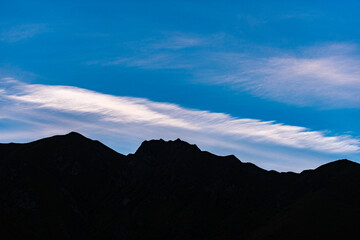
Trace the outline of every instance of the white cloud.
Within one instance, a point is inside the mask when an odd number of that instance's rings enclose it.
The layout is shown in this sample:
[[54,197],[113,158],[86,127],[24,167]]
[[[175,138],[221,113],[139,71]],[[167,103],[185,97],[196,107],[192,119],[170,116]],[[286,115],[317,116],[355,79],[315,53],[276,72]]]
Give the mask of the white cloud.
[[159,41],[155,41],[154,43],[149,44],[148,48],[161,49],[165,49],[178,50],[188,48],[201,46],[209,44],[208,39],[199,36],[195,34],[186,34],[178,32],[179,33],[174,33],[168,34],[166,38]]
[[10,42],[14,42],[33,37],[34,36],[44,31],[45,29],[45,25],[43,24],[26,24],[22,25],[19,25],[1,33],[0,34],[0,40],[3,41]]
[[[267,49],[265,57],[254,56],[245,49],[241,49],[237,52],[224,52],[222,47],[224,35],[219,34],[206,37],[193,36],[184,34],[170,36],[164,40],[149,44],[139,50],[135,50],[133,55],[129,57],[123,57],[99,61],[90,62],[90,64],[99,64],[104,66],[117,65],[124,67],[132,67],[155,70],[168,69],[180,69],[194,76],[194,81],[210,84],[224,84],[236,89],[249,91],[254,95],[281,102],[304,106],[314,106],[326,108],[360,108],[360,53],[357,45],[346,43],[328,44],[302,48],[295,53],[284,52],[283,50]],[[185,51],[188,47],[192,47],[191,51]],[[203,48],[200,46],[208,46]],[[257,52],[261,52],[258,48]]]
[[186,62],[182,57],[172,53],[160,53],[156,54],[145,54],[131,57],[123,58],[117,58],[109,60],[104,61],[100,61],[90,62],[90,64],[100,64],[104,66],[119,65],[130,67],[135,67],[143,69],[182,69],[191,68],[191,64]]
[[358,67],[360,64],[360,60],[356,58],[332,57],[325,57],[323,58],[274,58],[268,59],[261,63],[262,66],[258,68],[257,79],[252,78],[247,84],[248,89],[258,95],[268,97],[280,101],[303,105],[319,105],[333,107],[360,107],[360,71]]
[[301,149],[311,149],[315,151],[330,153],[345,153],[358,152],[360,148],[359,140],[346,136],[326,136],[323,132],[310,130],[304,127],[287,125],[270,121],[263,121],[255,119],[238,119],[226,114],[184,108],[174,104],[153,102],[149,100],[140,98],[113,96],[75,87],[18,83],[14,85],[14,81],[6,88],[9,78],[5,83],[5,90],[0,93],[3,98],[18,106],[20,115],[25,110],[30,111],[41,110],[41,112],[51,110],[57,114],[64,113],[70,114],[71,119],[85,118],[87,123],[95,124],[100,122],[104,124],[111,123],[115,127],[117,123],[123,126],[135,126],[142,128],[152,128],[158,131],[171,131],[178,132],[185,131],[214,137],[218,136],[231,138],[235,141],[246,139],[253,142],[259,142]]
[[207,49],[210,47],[219,46],[225,34],[215,34],[206,36],[201,36],[197,34],[177,32],[166,32],[152,39],[148,39],[137,42],[127,43],[128,49],[133,49],[133,53],[127,56],[115,57],[107,59],[88,61],[84,64],[91,65],[113,66],[134,67],[145,69],[190,69],[199,65],[199,61],[194,60],[198,58],[197,53],[202,50]]
[[218,69],[205,76],[208,77],[208,81],[218,84],[227,84],[236,88],[246,89],[256,95],[279,101],[298,105],[313,106],[318,106],[332,108],[360,107],[360,55],[355,54],[357,50],[355,45],[347,44],[340,44],[336,45],[330,45],[323,47],[314,47],[307,49],[303,49],[302,54],[294,55],[286,55],[274,57],[258,58],[248,58],[243,55],[231,53],[225,53],[218,55],[218,62],[223,61]]

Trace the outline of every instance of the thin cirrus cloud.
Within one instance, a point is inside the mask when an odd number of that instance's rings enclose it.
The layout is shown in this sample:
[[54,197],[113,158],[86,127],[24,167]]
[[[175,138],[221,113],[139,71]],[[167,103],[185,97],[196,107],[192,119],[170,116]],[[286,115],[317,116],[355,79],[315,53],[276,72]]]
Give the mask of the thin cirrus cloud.
[[263,57],[254,57],[247,53],[227,52],[221,52],[211,53],[204,59],[209,67],[202,67],[194,73],[195,78],[204,83],[226,85],[234,89],[239,89],[248,91],[254,95],[264,98],[295,105],[306,106],[314,106],[324,108],[360,108],[360,56],[357,45],[352,44],[330,44],[326,45],[300,49],[300,53],[294,54],[288,53],[274,54]]
[[221,73],[215,77],[210,78],[217,84],[228,84],[236,88],[246,89],[255,95],[291,104],[307,106],[318,106],[330,108],[360,108],[360,56],[348,51],[351,46],[332,46],[322,47],[313,53],[306,52],[301,56],[292,56],[292,55],[244,60],[242,56],[238,56],[234,55],[230,56],[231,61],[237,63],[236,68],[230,70],[228,74],[221,75]]
[[194,34],[188,35],[190,34],[176,33],[171,33],[170,35],[165,38],[159,41],[150,42],[147,47],[149,48],[158,49],[164,49],[177,50],[208,45],[210,42],[208,38],[201,37],[201,36]]
[[[162,69],[181,69],[193,75],[194,81],[210,84],[226,85],[234,89],[245,90],[257,96],[294,105],[323,107],[324,108],[360,108],[360,56],[357,45],[346,43],[326,44],[302,48],[296,53],[289,53],[282,50],[273,51],[262,57],[254,56],[245,49],[231,52],[225,52],[216,46],[221,46],[224,36],[220,37],[216,35],[206,38],[192,38],[183,34],[177,41],[175,37],[170,37],[164,41],[147,45],[142,51],[135,51],[131,57],[125,58],[118,58],[102,61],[92,62],[103,66],[118,65],[125,67],[132,67],[157,70]],[[212,45],[207,44],[215,40],[219,44]],[[186,47],[191,47],[191,51],[183,51]],[[206,43],[207,47],[203,48]]]
[[115,59],[98,62],[90,62],[90,64],[97,64],[99,63],[104,66],[121,65],[128,67],[136,67],[142,69],[187,69],[192,68],[192,63],[189,62],[183,59],[182,57],[175,54],[167,53],[159,53],[150,55],[144,54],[140,57],[141,56],[136,56],[124,58],[115,58]]
[[140,49],[146,51],[164,51],[174,52],[178,51],[185,50],[208,47],[217,45],[224,37],[224,33],[205,35],[207,36],[194,33],[174,32],[164,32],[155,38],[151,38],[140,42],[134,42],[133,48],[138,49],[141,45]]
[[127,43],[128,49],[132,49],[134,51],[126,57],[116,57],[105,59],[84,62],[87,65],[117,66],[116,65],[127,67],[133,67],[141,69],[183,69],[191,71],[199,68],[199,50],[205,50],[217,45],[221,42],[224,37],[224,34],[215,34],[204,37],[197,34],[187,34],[179,32],[172,32],[170,33],[163,33],[163,35],[155,39],[149,39],[139,42]]
[[172,129],[176,131],[189,131],[201,134],[209,134],[227,136],[236,139],[247,139],[254,142],[262,142],[294,148],[303,149],[311,149],[315,151],[331,153],[356,152],[360,151],[360,142],[348,136],[326,136],[322,131],[312,131],[304,127],[287,125],[270,121],[263,121],[255,119],[239,119],[226,114],[206,111],[194,110],[181,107],[175,104],[154,102],[143,98],[113,96],[80,88],[67,86],[55,86],[23,83],[12,79],[7,78],[2,80],[3,87],[0,92],[1,99],[9,105],[16,104],[21,109],[34,109],[47,110],[59,113],[67,113],[69,117],[74,118],[78,115],[87,115],[91,118],[106,123],[136,124],[151,128],[162,129]]
[[0,40],[6,42],[15,42],[26,39],[31,38],[40,33],[44,32],[46,29],[46,25],[44,24],[24,24],[9,29],[4,31],[0,33]]

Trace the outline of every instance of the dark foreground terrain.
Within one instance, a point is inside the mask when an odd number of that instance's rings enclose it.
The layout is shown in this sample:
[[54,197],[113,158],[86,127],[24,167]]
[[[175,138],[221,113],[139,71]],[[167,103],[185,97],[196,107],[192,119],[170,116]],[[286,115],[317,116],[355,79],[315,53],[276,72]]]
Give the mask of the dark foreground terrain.
[[299,174],[267,171],[249,163],[243,163],[233,156],[220,157],[200,150],[195,146],[179,140],[166,142],[161,140],[144,141],[136,153],[125,156],[110,149],[99,142],[88,139],[77,133],[71,133],[64,136],[56,136],[25,144],[0,144],[0,239],[88,239],[152,239],[156,240],[211,239],[227,240],[234,239],[360,239],[360,165],[347,160],[339,160]]

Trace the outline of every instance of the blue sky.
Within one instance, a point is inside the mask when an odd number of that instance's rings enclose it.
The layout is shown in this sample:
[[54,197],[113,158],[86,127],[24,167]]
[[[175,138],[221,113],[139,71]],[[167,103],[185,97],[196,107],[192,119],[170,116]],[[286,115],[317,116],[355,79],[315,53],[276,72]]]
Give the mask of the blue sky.
[[103,142],[121,153],[134,152],[144,139],[182,139],[198,145],[201,149],[220,154],[234,154],[243,161],[252,162],[266,169],[299,171],[341,158],[360,161],[360,32],[360,3],[356,1],[306,1],[225,1],[14,1],[0,1],[0,142],[24,142],[55,134],[63,134],[73,130]]

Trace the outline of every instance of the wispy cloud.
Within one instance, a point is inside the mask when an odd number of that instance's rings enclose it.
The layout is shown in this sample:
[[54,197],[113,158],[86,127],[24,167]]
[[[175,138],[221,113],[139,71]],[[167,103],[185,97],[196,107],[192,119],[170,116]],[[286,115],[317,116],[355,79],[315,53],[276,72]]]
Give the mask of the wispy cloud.
[[[329,108],[360,108],[360,53],[357,44],[346,43],[326,44],[300,48],[292,52],[287,52],[283,50],[267,49],[263,56],[255,56],[243,46],[235,51],[224,51],[223,45],[225,36],[220,34],[203,37],[179,33],[154,42],[148,42],[141,48],[128,57],[117,57],[100,61],[93,61],[89,64],[99,64],[105,66],[111,66],[134,67],[142,69],[158,70],[165,69],[179,69],[193,75],[194,81],[210,84],[227,85],[235,89],[246,90],[257,96],[286,103],[304,106],[313,106]],[[256,52],[261,52],[258,48]]]
[[21,25],[11,28],[0,33],[0,40],[2,41],[11,42],[15,42],[26,39],[31,38],[36,35],[45,31],[46,29],[46,25],[44,24],[23,24],[25,25]]
[[207,47],[217,45],[223,37],[223,34],[216,34],[205,37],[195,34],[176,32],[169,32],[171,33],[166,33],[154,39],[149,39],[138,42],[128,43],[128,49],[134,49],[133,53],[126,56],[116,57],[105,59],[95,60],[86,62],[87,65],[117,66],[128,67],[134,67],[142,69],[189,69],[197,66],[199,63],[194,61],[198,51]]
[[[134,67],[144,69],[184,69],[192,67],[192,63],[187,62],[180,56],[176,54],[168,53],[159,53],[157,54],[149,54],[139,55],[131,57],[121,58],[117,58],[100,62],[101,65],[105,66],[109,66],[120,65],[128,67]],[[96,64],[100,64],[97,61]]]
[[[312,131],[304,127],[287,125],[270,121],[263,121],[256,119],[239,119],[226,114],[184,108],[175,104],[154,102],[146,99],[129,97],[114,96],[75,87],[65,86],[56,86],[33,84],[27,84],[10,79],[2,79],[1,86],[0,99],[7,102],[0,106],[3,118],[21,122],[33,133],[36,129],[50,129],[52,133],[62,129],[96,132],[120,133],[130,138],[163,137],[167,138],[185,136],[198,143],[208,145],[212,142],[219,146],[219,141],[225,146],[232,149],[237,148],[244,148],[244,144],[255,143],[261,145],[286,147],[292,149],[305,149],[319,152],[336,154],[341,153],[357,153],[360,149],[360,141],[349,136],[330,136],[320,131]],[[15,134],[14,131],[6,133],[2,130],[2,141],[7,134]]]
[[330,45],[323,47],[312,48],[303,50],[300,56],[287,54],[282,56],[246,59],[241,55],[224,53],[220,58],[225,62],[231,62],[232,66],[228,72],[218,71],[211,77],[209,75],[209,80],[219,84],[228,84],[234,87],[246,89],[256,95],[291,104],[330,107],[360,107],[360,71],[358,66],[360,66],[360,56],[356,54],[356,50],[353,45],[340,44],[342,45]]
[[148,44],[148,48],[161,49],[165,49],[178,50],[188,48],[197,47],[207,45],[210,43],[208,38],[205,38],[195,34],[186,34],[178,32],[179,33],[175,33],[167,34],[168,36],[167,37],[157,41],[151,42]]

